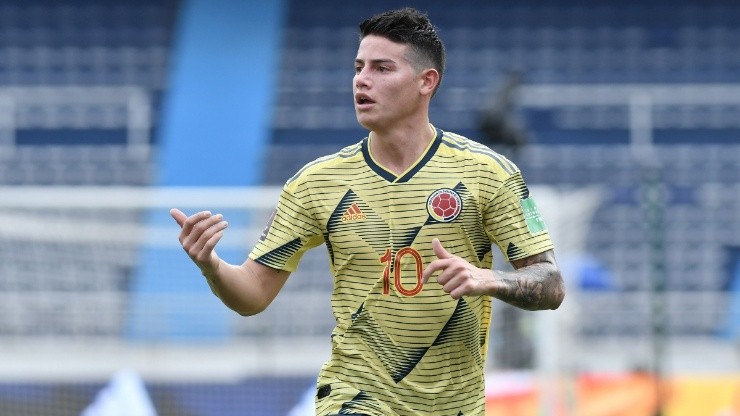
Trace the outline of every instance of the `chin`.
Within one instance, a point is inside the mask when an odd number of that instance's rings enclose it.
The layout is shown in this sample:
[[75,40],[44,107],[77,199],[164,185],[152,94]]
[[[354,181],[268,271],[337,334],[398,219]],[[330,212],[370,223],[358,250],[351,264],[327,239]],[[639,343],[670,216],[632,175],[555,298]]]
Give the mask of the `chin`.
[[368,130],[373,130],[373,127],[378,123],[374,123],[372,120],[369,120],[365,117],[360,116],[358,113],[357,118],[358,124],[364,128]]

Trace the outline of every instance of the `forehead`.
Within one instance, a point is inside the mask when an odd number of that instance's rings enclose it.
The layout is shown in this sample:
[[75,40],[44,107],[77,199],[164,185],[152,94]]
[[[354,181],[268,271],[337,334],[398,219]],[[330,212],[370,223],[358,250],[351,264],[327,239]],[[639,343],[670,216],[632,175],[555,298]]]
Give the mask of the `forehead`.
[[397,43],[383,37],[375,35],[368,35],[361,40],[357,53],[357,60],[367,61],[374,60],[392,60],[398,62],[403,61],[407,61],[406,56],[408,45]]

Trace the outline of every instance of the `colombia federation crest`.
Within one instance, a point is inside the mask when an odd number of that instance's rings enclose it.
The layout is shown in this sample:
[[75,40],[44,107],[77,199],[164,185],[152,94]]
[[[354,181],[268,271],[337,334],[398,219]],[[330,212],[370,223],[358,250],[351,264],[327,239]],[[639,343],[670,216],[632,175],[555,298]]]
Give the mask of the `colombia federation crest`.
[[450,222],[458,217],[462,209],[462,201],[459,195],[453,189],[443,188],[435,191],[431,194],[427,200],[427,211],[432,218],[440,222]]

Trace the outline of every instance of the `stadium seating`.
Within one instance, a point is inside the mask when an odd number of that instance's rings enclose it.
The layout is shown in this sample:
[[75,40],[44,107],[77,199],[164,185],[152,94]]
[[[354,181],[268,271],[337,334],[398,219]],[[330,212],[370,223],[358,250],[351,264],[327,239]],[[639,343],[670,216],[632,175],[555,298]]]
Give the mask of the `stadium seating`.
[[[558,337],[582,337],[567,363],[568,371],[578,371],[577,358],[595,342],[625,337],[624,350],[651,338],[653,307],[665,307],[666,332],[681,339],[728,336],[728,324],[733,278],[727,266],[740,244],[740,102],[656,104],[651,114],[656,158],[661,170],[660,205],[649,205],[644,198],[651,184],[643,181],[645,172],[629,145],[630,111],[625,105],[515,106],[515,114],[529,132],[530,144],[515,150],[486,140],[479,127],[484,110],[511,71],[523,74],[522,88],[550,85],[727,85],[740,83],[740,3],[734,0],[620,0],[595,3],[582,0],[496,2],[487,0],[426,0],[417,4],[428,12],[446,42],[448,63],[441,90],[431,106],[434,125],[481,140],[515,161],[530,184],[564,192],[596,185],[606,191],[588,226],[583,257],[566,278],[581,290],[569,290],[560,318],[575,310],[573,334],[558,333]],[[179,0],[25,0],[0,2],[0,186],[147,186],[154,182],[158,124],[166,89]],[[264,184],[280,186],[307,162],[357,141],[366,134],[356,123],[350,89],[357,43],[357,24],[371,13],[406,5],[393,0],[367,2],[287,0],[279,73],[263,176]],[[10,347],[18,340],[55,340],[128,342],[126,318],[130,318],[132,278],[141,252],[129,245],[20,239],[0,234],[0,338]],[[310,251],[279,297],[259,318],[234,320],[232,335],[270,349],[279,344],[302,345],[302,337],[326,339],[335,323],[328,307],[332,282],[322,248]],[[171,414],[285,414],[299,393],[314,383],[313,376],[260,375],[233,382],[197,382],[184,377],[178,382],[151,382],[152,398]],[[55,383],[55,364],[46,383],[0,383],[0,414],[31,414],[29,407],[43,409],[32,414],[78,414],[98,387],[91,382]],[[510,335],[515,331],[538,332],[529,321],[517,321],[509,306],[496,301],[491,336],[492,365],[506,369],[533,366],[532,346]],[[134,210],[104,215],[107,220],[145,220],[146,215]],[[687,362],[722,361],[703,350]],[[60,208],[58,225],[76,214]],[[3,210],[6,224],[22,211]],[[650,290],[665,291],[665,297],[650,298]],[[195,315],[211,307],[199,302]],[[651,212],[659,222],[645,222]],[[559,346],[546,345],[557,356]],[[131,122],[133,113],[146,116]]]
[[[19,185],[89,185],[94,184],[143,185],[150,182],[150,155],[134,154],[126,150],[129,111],[136,110],[126,106],[124,91],[132,90],[140,94],[152,115],[146,127],[146,147],[153,142],[160,98],[165,88],[170,45],[174,20],[178,5],[176,1],[135,1],[123,3],[86,1],[61,3],[43,0],[34,0],[25,2],[3,2],[0,6],[0,105],[7,100],[15,102],[18,118],[12,135],[13,157],[0,159],[0,184]],[[87,96],[87,91],[103,87],[111,101],[104,104]],[[54,98],[68,94],[70,87],[78,91],[79,99],[65,103],[61,109]],[[29,96],[29,91],[38,96],[37,100],[17,98]],[[66,121],[73,117],[75,121],[60,126],[59,117]],[[76,158],[68,163],[57,159]],[[38,88],[45,88],[43,96]]]
[[[448,2],[432,1],[423,4],[447,43],[448,69],[432,112],[435,125],[485,141],[478,128],[482,109],[502,78],[511,71],[523,71],[525,85],[552,84],[672,84],[735,83],[740,81],[740,31],[735,23],[740,20],[740,6],[731,2],[715,2],[700,6],[693,2],[637,1],[589,5],[579,1],[565,1],[551,7],[528,1],[511,4],[469,1],[450,7]],[[564,189],[599,184],[609,188],[609,196],[595,214],[588,238],[588,251],[614,274],[618,289],[627,293],[650,290],[651,261],[644,223],[646,207],[641,196],[641,168],[630,149],[626,106],[576,106],[556,109],[519,108],[520,115],[531,134],[532,143],[516,155],[516,160],[532,184],[545,184]],[[706,200],[706,183],[729,186],[740,181],[740,126],[737,122],[740,102],[703,105],[674,105],[654,107],[654,137],[665,183],[666,204],[663,208],[663,237],[666,250],[665,291],[677,292],[721,290],[725,276],[722,254],[724,245],[737,244],[738,193],[716,191]],[[375,2],[372,8],[330,1],[317,4],[293,1],[288,16],[280,80],[266,182],[280,184],[305,162],[358,140],[364,133],[351,125],[354,120],[349,109],[351,75],[350,64],[357,48],[356,25],[369,13],[399,6],[393,1]],[[584,323],[583,333],[637,333],[648,329],[635,327],[635,318],[617,312],[630,307],[625,304],[606,305],[595,299],[582,307],[590,311],[600,308],[616,323],[603,326],[602,314],[593,319],[599,330]],[[675,334],[712,333],[722,321],[706,313],[693,321],[675,322],[670,328]],[[707,311],[721,310],[722,305],[713,305],[711,298],[697,298],[695,308]]]
[[[136,1],[121,3],[88,1],[62,2],[34,0],[0,3],[0,106],[6,114],[15,114],[15,121],[0,124],[0,185],[142,186],[151,183],[153,171],[150,147],[153,141],[160,98],[164,90],[172,31],[177,1]],[[32,243],[17,256],[19,240],[2,238],[0,245],[11,244],[15,250],[0,250],[2,314],[0,332],[6,336],[84,335],[114,337],[121,332],[121,317],[126,307],[127,279],[133,259],[117,247],[83,244]],[[131,111],[141,110],[126,103],[131,98],[140,100],[150,118],[145,121],[142,148],[131,148]],[[5,111],[9,101],[13,112]]]
[[[508,71],[523,71],[525,85],[564,84],[680,84],[740,82],[740,28],[740,6],[731,2],[714,2],[704,7],[688,1],[616,2],[594,6],[571,0],[546,7],[532,0],[511,4],[471,1],[458,2],[452,9],[446,1],[436,0],[423,3],[447,43],[448,71],[432,110],[435,125],[486,141],[477,127],[484,106]],[[151,112],[147,143],[153,145],[160,102],[166,91],[167,68],[177,2],[75,3],[60,5],[50,1],[37,0],[0,5],[0,93],[40,85],[52,87],[134,86],[145,93]],[[720,191],[740,181],[740,102],[697,106],[681,105],[654,108],[655,134],[668,197],[663,215],[669,291],[716,290],[723,287],[722,250],[726,244],[737,244],[739,193]],[[609,191],[609,198],[597,211],[587,240],[590,253],[614,273],[619,290],[632,291],[649,289],[649,258],[640,229],[645,208],[640,203],[640,169],[628,147],[627,109],[616,106],[578,106],[554,109],[522,108],[519,114],[531,134],[532,143],[515,155],[491,145],[516,160],[530,183],[564,188],[603,184]],[[288,2],[283,48],[264,183],[278,186],[309,160],[355,142],[365,134],[355,123],[350,92],[357,23],[370,13],[398,5],[388,0],[367,5],[330,0],[319,2]],[[119,122],[128,110],[113,103],[84,111],[29,104],[13,140],[11,157],[0,154],[0,185],[147,185],[153,176],[152,153],[136,153],[127,147],[129,125]],[[82,125],[50,128],[60,111],[81,115]],[[116,287],[120,271],[110,271],[110,287]],[[3,283],[8,290],[25,280],[20,277]],[[313,288],[322,292],[327,286],[315,279]],[[23,277],[22,266],[6,271]]]

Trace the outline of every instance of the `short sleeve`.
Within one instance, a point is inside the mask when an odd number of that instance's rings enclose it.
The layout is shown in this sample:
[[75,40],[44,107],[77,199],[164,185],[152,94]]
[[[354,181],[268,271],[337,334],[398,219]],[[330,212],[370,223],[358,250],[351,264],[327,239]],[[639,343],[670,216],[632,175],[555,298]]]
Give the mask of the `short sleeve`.
[[287,185],[282,191],[276,208],[266,226],[264,231],[249,256],[253,260],[273,268],[293,272],[297,269],[298,263],[307,250],[323,243],[323,234],[320,227],[310,214],[310,201],[303,200],[293,194]]
[[524,181],[520,171],[516,171],[505,180],[484,211],[484,225],[490,239],[496,243],[508,261],[521,259],[552,249],[553,245],[546,226],[541,216],[534,199]]

